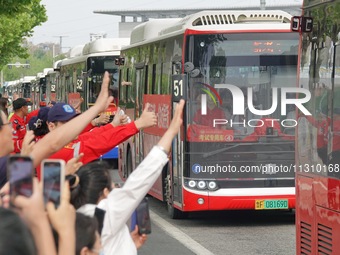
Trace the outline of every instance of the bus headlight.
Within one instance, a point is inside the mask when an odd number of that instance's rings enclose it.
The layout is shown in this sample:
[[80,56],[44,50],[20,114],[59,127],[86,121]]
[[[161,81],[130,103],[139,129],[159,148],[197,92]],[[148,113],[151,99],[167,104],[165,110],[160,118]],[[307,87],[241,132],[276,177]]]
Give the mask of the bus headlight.
[[200,181],[197,183],[197,187],[200,189],[205,189],[206,187],[206,182],[204,181]]
[[191,189],[192,188],[196,187],[196,181],[192,180],[191,179],[188,183],[188,185]]
[[212,181],[211,180],[208,184],[208,189],[210,190],[214,190],[218,187],[217,186],[216,182]]

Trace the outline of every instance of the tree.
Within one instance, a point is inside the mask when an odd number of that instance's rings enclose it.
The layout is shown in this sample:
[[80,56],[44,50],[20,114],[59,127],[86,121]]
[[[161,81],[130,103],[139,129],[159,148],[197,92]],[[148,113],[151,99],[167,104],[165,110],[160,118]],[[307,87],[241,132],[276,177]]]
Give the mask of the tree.
[[18,80],[25,76],[36,76],[38,72],[43,72],[43,68],[52,68],[55,61],[66,58],[65,54],[60,55],[53,60],[52,52],[53,44],[44,44],[49,47],[43,49],[29,42],[27,45],[29,57],[27,58],[22,58],[16,57],[11,59],[9,62],[13,64],[17,62],[24,64],[29,64],[29,66],[24,66],[16,67],[15,65],[8,68],[3,68],[4,81],[9,81]]
[[47,20],[46,11],[45,6],[41,5],[41,0],[22,0],[18,1],[10,0],[0,0],[0,70],[5,65],[10,62],[13,57],[28,58],[28,51],[25,42],[25,38],[33,35],[33,28],[40,25]]

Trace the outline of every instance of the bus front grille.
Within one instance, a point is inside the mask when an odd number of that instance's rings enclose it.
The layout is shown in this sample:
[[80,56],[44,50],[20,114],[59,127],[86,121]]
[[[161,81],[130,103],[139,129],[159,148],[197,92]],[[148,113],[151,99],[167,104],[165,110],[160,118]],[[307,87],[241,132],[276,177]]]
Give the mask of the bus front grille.
[[323,255],[331,255],[332,253],[332,228],[326,226],[322,224],[318,224],[317,234],[318,238],[318,245],[317,243],[318,250],[318,254]]
[[311,238],[311,225],[305,222],[300,221],[300,234],[301,238],[300,243],[300,251],[302,255],[311,255],[312,253],[312,245]]

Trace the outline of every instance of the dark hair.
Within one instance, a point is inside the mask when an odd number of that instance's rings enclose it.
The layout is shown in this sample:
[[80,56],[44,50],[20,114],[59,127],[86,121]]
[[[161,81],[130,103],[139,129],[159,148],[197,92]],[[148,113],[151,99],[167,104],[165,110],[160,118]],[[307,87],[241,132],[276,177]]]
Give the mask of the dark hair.
[[97,204],[100,197],[102,195],[105,188],[111,189],[112,182],[111,177],[108,170],[109,168],[108,164],[104,162],[96,161],[97,162],[92,162],[83,166],[76,172],[79,177],[79,184],[72,190],[71,195],[71,202],[74,206],[77,209],[86,204]]
[[17,214],[10,210],[0,207],[0,254],[23,255],[33,255],[37,254],[37,252],[34,241],[33,237],[30,232],[28,228],[20,218]]
[[2,110],[6,115],[8,118],[8,109],[6,107],[7,104],[8,106],[9,100],[6,98],[1,97],[0,100],[0,110]]
[[80,252],[83,247],[86,247],[91,250],[93,248],[96,241],[97,222],[96,219],[77,212],[76,215],[76,255],[80,255]]
[[47,123],[47,119],[50,108],[48,107],[43,107],[42,109],[41,107],[37,115],[37,116],[32,117],[28,123],[29,129],[34,131],[34,135],[37,136],[37,137],[46,135],[49,131]]
[[32,117],[28,124],[29,124],[29,129],[32,130],[33,130],[35,136],[43,136],[50,132],[49,131],[47,123],[36,117]]

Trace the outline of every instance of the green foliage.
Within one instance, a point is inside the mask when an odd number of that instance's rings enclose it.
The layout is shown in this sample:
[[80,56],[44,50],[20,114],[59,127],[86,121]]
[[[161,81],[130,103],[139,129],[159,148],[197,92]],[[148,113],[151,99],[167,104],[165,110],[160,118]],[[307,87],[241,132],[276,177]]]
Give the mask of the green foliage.
[[4,15],[2,14],[9,15],[15,15],[19,13],[22,13],[30,10],[26,7],[31,4],[32,0],[19,0],[21,1],[13,0],[0,0],[0,6],[4,7],[6,8],[0,8],[0,15]]
[[[17,57],[10,60],[9,63],[15,64],[17,62],[24,64],[28,63],[30,65],[29,68],[11,66],[11,68],[5,67],[3,70],[4,77],[4,81],[10,81],[17,80],[25,76],[36,76],[38,72],[43,72],[44,68],[53,68],[53,63],[52,50],[45,51],[30,44],[28,52],[28,58],[21,58]],[[61,54],[63,55],[57,56],[61,59],[65,58],[65,55]],[[55,61],[59,60],[56,57]]]
[[33,28],[40,25],[47,20],[46,11],[45,7],[40,4],[41,0],[0,0],[0,69],[12,60],[12,58],[17,56],[23,58],[27,58],[28,56],[27,48],[24,43],[25,41],[25,37],[30,37],[33,33]]

